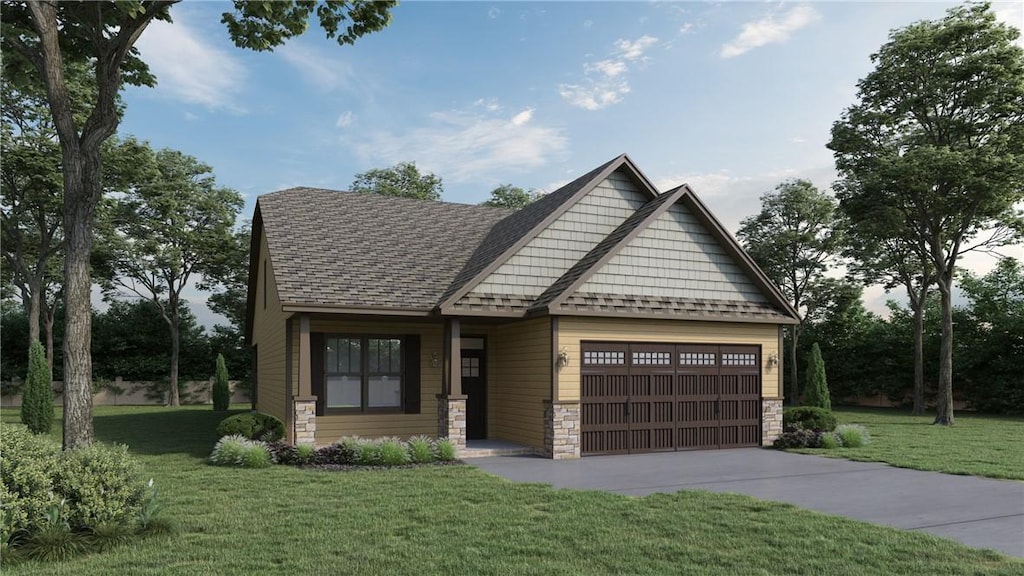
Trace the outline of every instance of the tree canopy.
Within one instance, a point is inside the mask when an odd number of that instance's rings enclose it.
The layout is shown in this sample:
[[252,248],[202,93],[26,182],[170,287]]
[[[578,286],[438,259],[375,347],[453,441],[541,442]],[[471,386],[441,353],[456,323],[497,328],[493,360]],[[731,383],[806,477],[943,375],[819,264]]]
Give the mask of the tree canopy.
[[[1024,200],[1024,53],[1014,42],[1020,31],[997,22],[988,4],[969,4],[951,8],[941,20],[918,22],[896,31],[872,58],[876,68],[858,83],[858,103],[850,107],[833,127],[830,142],[843,183],[837,195],[845,213],[854,219],[867,220],[886,214],[894,218],[893,235],[908,235],[934,271],[941,296],[942,338],[938,411],[935,423],[953,425],[952,395],[953,313],[952,288],[958,260],[966,250],[988,248],[1011,241],[1023,226],[1015,204]],[[995,228],[997,232],[976,242],[982,232]]]
[[508,184],[503,184],[492,190],[490,199],[481,204],[485,206],[510,208],[513,209],[520,209],[528,205],[536,200],[538,195],[519,187]]
[[440,200],[443,192],[442,179],[431,173],[422,174],[414,162],[401,162],[391,167],[380,169],[373,169],[357,174],[350,188],[352,192],[371,193],[387,196],[436,201]]

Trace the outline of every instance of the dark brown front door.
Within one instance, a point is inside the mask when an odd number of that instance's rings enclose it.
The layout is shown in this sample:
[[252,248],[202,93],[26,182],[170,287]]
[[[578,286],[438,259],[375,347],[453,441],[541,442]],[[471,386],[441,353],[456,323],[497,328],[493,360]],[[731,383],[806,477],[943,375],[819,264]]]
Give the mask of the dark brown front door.
[[761,402],[760,350],[758,346],[722,345],[690,345],[588,342],[582,345],[581,386],[581,451],[582,455],[723,448],[758,445],[760,440]]
[[485,356],[484,350],[471,350],[463,349],[461,353],[462,371],[462,386],[463,392],[467,397],[467,427],[466,434],[467,439],[486,439],[486,389]]

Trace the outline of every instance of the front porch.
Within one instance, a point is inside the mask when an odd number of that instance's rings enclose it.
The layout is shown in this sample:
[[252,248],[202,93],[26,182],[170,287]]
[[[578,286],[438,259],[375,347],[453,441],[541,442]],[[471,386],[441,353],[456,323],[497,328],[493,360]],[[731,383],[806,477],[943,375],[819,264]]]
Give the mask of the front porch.
[[467,440],[465,448],[460,451],[460,459],[497,456],[536,455],[536,451],[534,448],[503,440],[493,439],[483,439],[479,440]]

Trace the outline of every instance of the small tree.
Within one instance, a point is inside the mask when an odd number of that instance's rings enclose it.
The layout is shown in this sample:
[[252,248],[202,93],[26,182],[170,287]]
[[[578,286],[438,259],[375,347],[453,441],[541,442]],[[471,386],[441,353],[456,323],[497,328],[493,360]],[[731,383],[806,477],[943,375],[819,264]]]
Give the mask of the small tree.
[[38,434],[45,434],[50,432],[54,416],[53,395],[49,369],[42,344],[38,341],[34,341],[30,346],[27,380],[22,399],[21,412],[21,419],[31,432]]
[[212,392],[213,409],[216,411],[224,411],[228,410],[230,401],[229,378],[223,355],[218,353],[216,360],[216,374]]
[[373,169],[357,174],[350,188],[351,192],[366,193],[372,193],[387,196],[426,200],[440,201],[443,190],[442,179],[431,173],[422,174],[414,162],[401,162],[389,168],[379,169]]
[[811,355],[808,361],[806,372],[806,381],[803,405],[819,407],[827,410],[831,410],[831,403],[827,383],[825,367],[824,363],[818,343],[815,342],[812,347]]

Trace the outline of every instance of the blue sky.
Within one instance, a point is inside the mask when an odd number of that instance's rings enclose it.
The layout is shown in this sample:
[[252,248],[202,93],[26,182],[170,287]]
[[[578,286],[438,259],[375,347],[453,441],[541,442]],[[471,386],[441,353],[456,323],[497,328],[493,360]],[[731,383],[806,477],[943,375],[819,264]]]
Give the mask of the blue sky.
[[[137,44],[160,82],[156,88],[128,88],[125,93],[127,111],[120,131],[195,156],[212,166],[219,183],[244,193],[249,218],[257,195],[297,185],[346,189],[358,172],[407,160],[443,178],[446,202],[479,203],[500,183],[547,192],[625,151],[662,190],[687,181],[730,230],[759,209],[759,196],[786,178],[806,178],[826,190],[835,177],[831,153],[825,148],[832,123],[855,101],[856,82],[872,69],[869,56],[885,42],[890,31],[915,21],[942,17],[950,2],[708,2],[406,2],[394,10],[391,27],[341,48],[316,28],[269,54],[235,49],[219,19],[230,3],[188,1],[171,9],[175,24],[154,23]],[[1024,18],[1021,2],[994,4],[1000,19],[1020,27]],[[991,257],[970,258],[968,265],[983,272],[992,266]],[[885,295],[874,289],[867,294],[870,308],[879,310]],[[1014,246],[1008,253],[1024,258],[1024,250]]]

